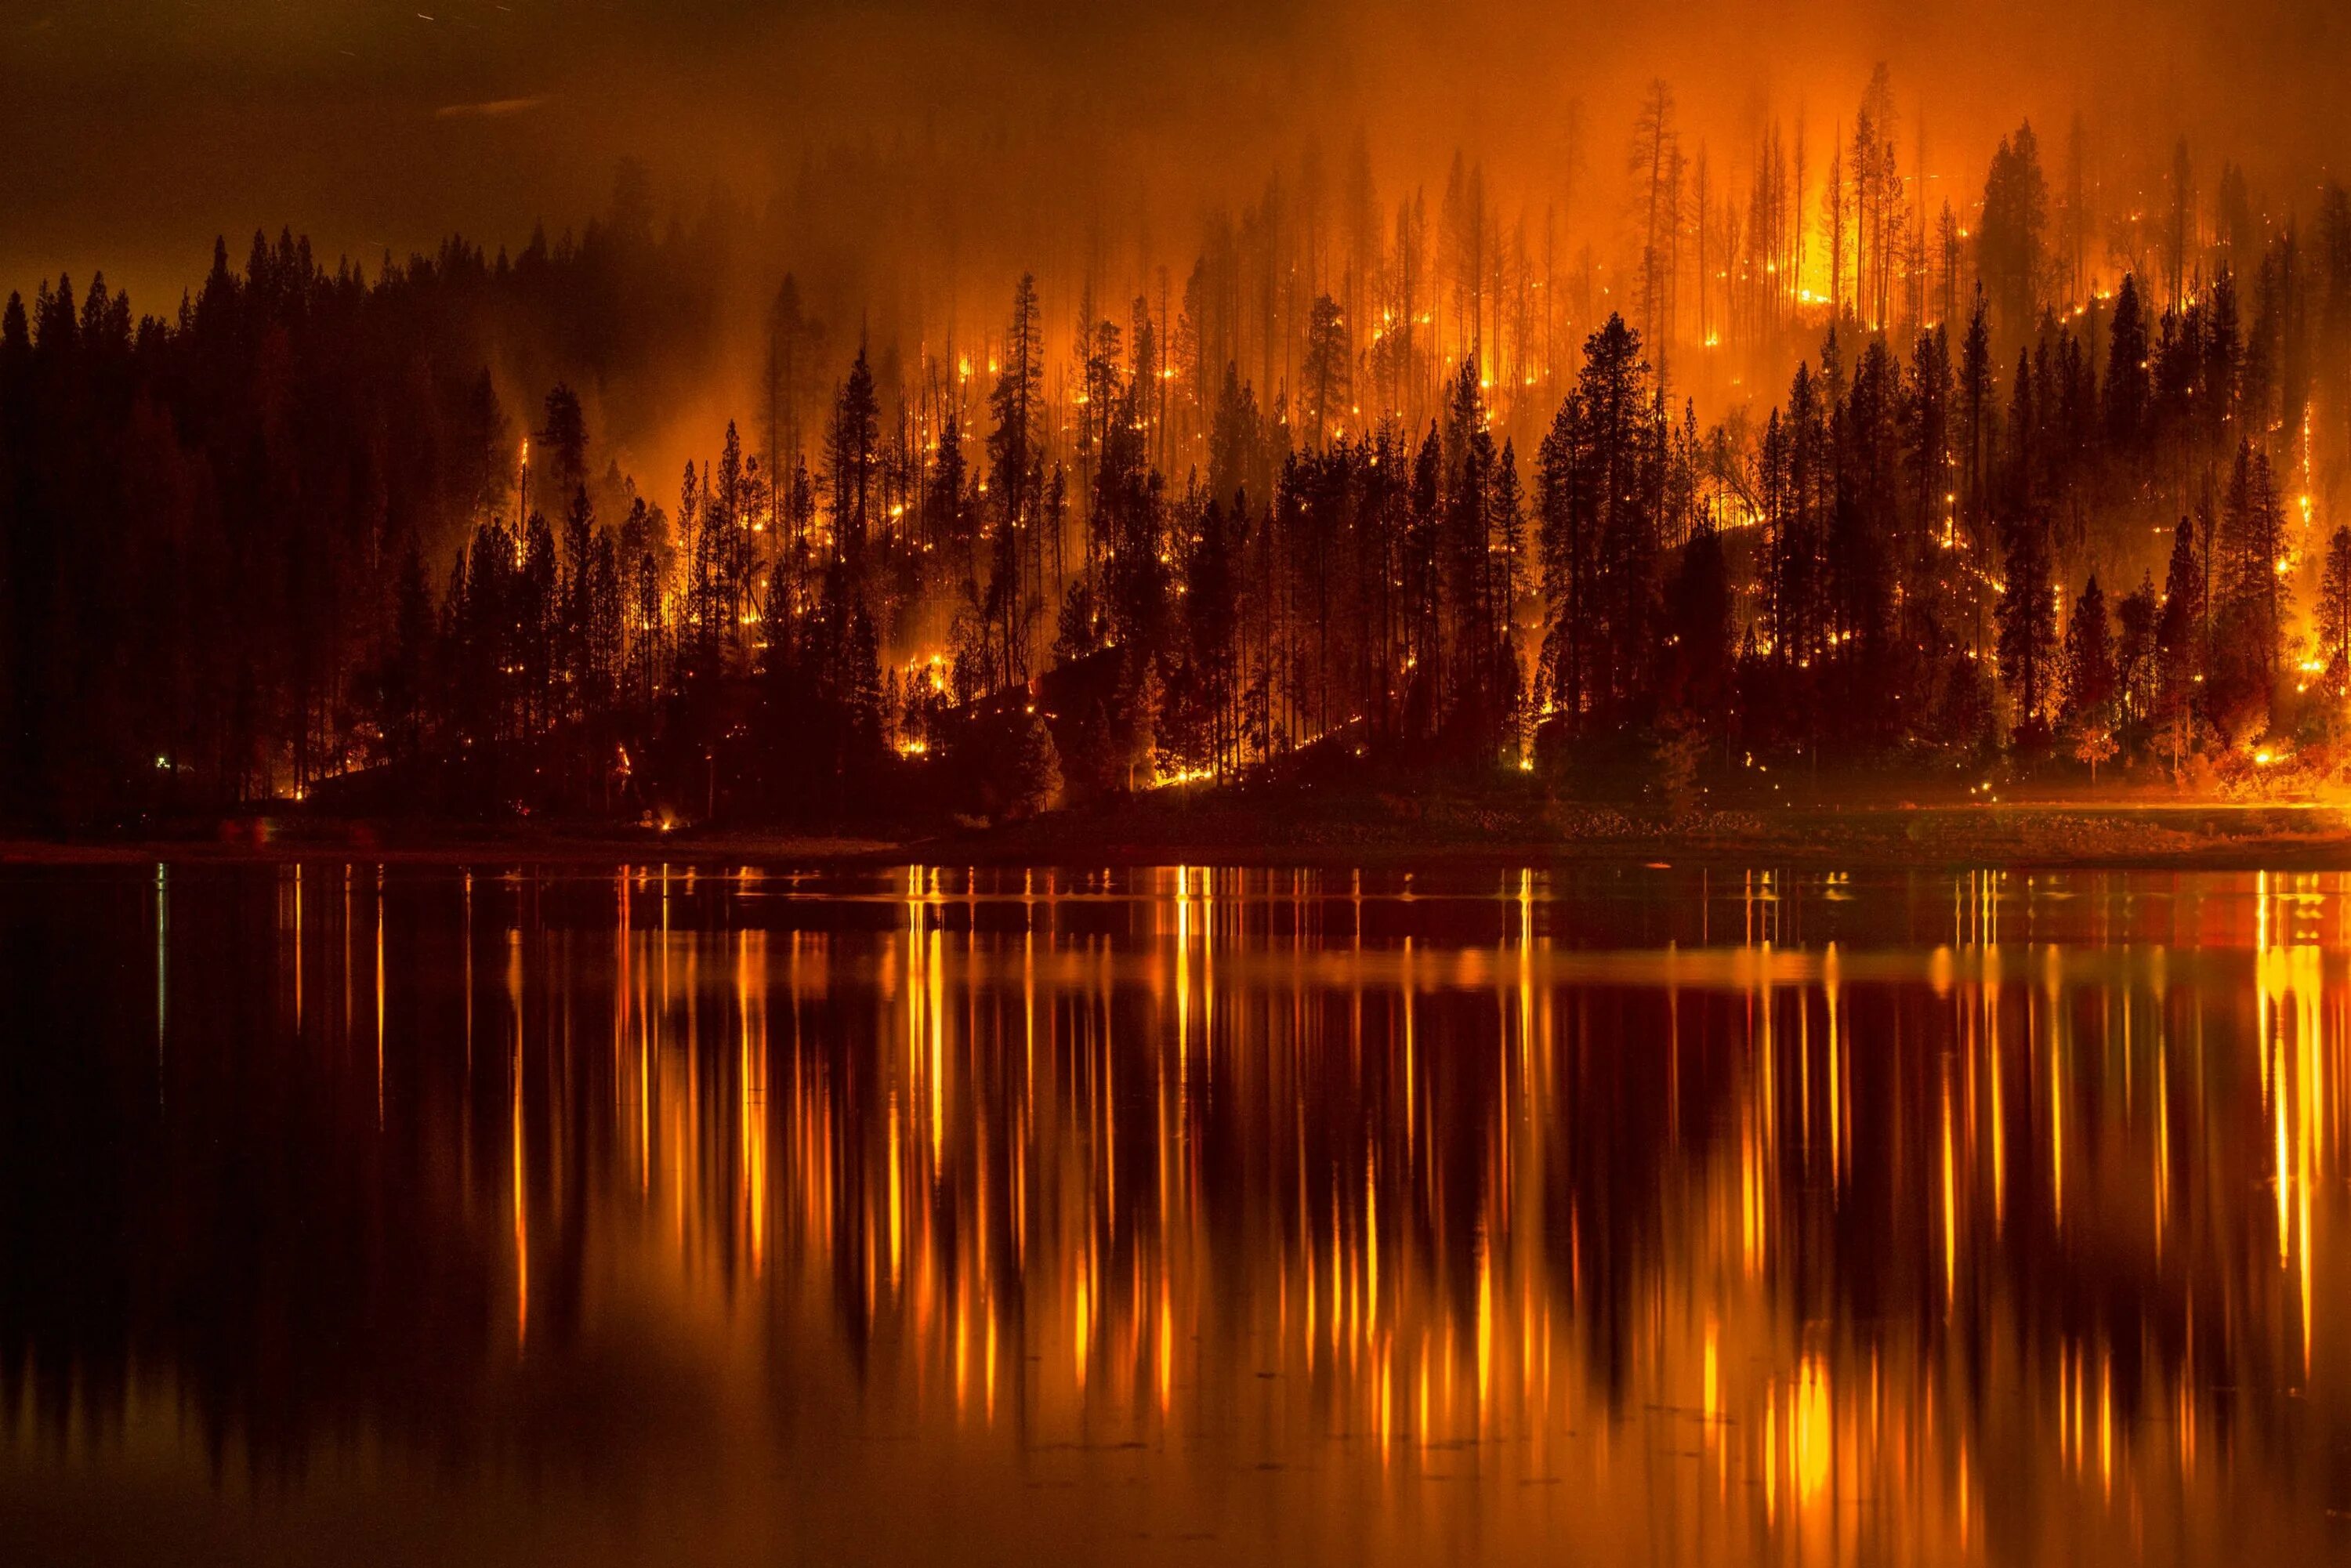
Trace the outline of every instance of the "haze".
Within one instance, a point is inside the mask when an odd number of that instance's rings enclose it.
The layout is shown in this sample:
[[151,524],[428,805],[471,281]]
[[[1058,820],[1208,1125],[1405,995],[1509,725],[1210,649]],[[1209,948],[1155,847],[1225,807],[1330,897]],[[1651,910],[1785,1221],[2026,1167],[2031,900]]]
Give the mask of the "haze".
[[2083,114],[2117,183],[2141,178],[2127,157],[2186,133],[2201,159],[2232,158],[2270,185],[2339,159],[2344,131],[2330,101],[2346,59],[2346,21],[2333,5],[1954,3],[1553,6],[1491,0],[1435,5],[1209,0],[1144,9],[1049,0],[756,5],[746,0],[558,5],[547,0],[122,0],[102,6],[9,0],[0,7],[0,119],[11,153],[0,173],[0,282],[27,291],[44,277],[101,267],[145,308],[167,308],[201,273],[214,236],[293,225],[329,260],[427,249],[449,233],[518,248],[538,219],[559,235],[600,204],[622,156],[644,161],[668,204],[691,212],[717,183],[756,211],[806,158],[835,144],[988,142],[973,170],[1008,198],[972,239],[1048,272],[1054,250],[1106,213],[1156,219],[1158,242],[1183,249],[1201,208],[1248,195],[1313,139],[1336,151],[1366,135],[1384,184],[1437,178],[1458,148],[1504,186],[1562,176],[1581,101],[1586,226],[1614,225],[1621,146],[1637,90],[1655,76],[1675,86],[1687,134],[1735,163],[1764,112],[1807,113],[1826,134],[1884,59],[1929,169],[1977,188],[1992,140],[2026,116],[2056,130]]

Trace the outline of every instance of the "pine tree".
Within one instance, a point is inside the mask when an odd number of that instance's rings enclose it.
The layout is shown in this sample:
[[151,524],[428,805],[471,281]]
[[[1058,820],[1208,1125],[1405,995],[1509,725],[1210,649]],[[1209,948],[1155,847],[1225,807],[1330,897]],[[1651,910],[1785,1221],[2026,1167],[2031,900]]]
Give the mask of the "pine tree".
[[997,647],[996,680],[1007,685],[1025,677],[1028,589],[1022,579],[1024,538],[1036,525],[1044,444],[1042,397],[1043,357],[1038,303],[1033,277],[1024,274],[1017,286],[990,404],[996,425],[987,444],[996,512],[994,567],[987,591],[987,621]]
[[2014,700],[2020,745],[2036,744],[2046,737],[2045,724],[2056,690],[2057,627],[2046,527],[2034,523],[2022,523],[2008,528],[2004,553],[2004,579],[1997,608],[1999,671]]
[[2111,447],[2128,465],[2142,452],[2149,415],[2151,350],[2137,278],[2126,273],[2117,291],[2109,329],[2109,345],[2105,387],[2105,434]]
[[1043,370],[1038,301],[1033,277],[1025,273],[1017,286],[1001,354],[999,373],[989,398],[996,426],[987,442],[991,480],[999,513],[1016,528],[1025,524],[1033,497],[1029,489],[1037,467]]
[[1634,715],[1653,666],[1664,456],[1662,423],[1639,337],[1614,314],[1587,341],[1576,389],[1547,439],[1539,472],[1541,550],[1552,615],[1542,663],[1550,683],[1544,700],[1574,726],[1588,713],[1606,712],[1621,723]]
[[1986,515],[1985,465],[1989,450],[1994,444],[1995,406],[1988,306],[1979,288],[1962,346],[1959,388],[1964,416],[1966,448],[1963,514],[1980,545],[1980,524]]
[[2247,441],[2241,443],[2231,476],[2211,561],[2220,611],[2230,628],[2230,639],[2265,680],[2274,680],[2283,657],[2288,559],[2285,553],[2283,508],[2267,455]]
[[2121,725],[2136,733],[2156,711],[2159,674],[2158,634],[2162,612],[2158,592],[2150,575],[2117,605],[2115,657],[2116,699]]
[[2074,732],[2109,727],[2116,679],[2111,633],[2105,597],[2094,573],[2080,595],[2065,629],[2062,726]]
[[1301,371],[1304,392],[1303,413],[1311,446],[1320,449],[1334,428],[1343,426],[1349,414],[1352,355],[1348,326],[1337,302],[1328,294],[1319,294],[1313,301],[1307,327],[1306,349]]
[[568,385],[559,382],[545,398],[543,423],[535,438],[538,470],[545,493],[556,497],[559,505],[568,505],[573,491],[586,482],[588,434],[584,415],[579,398]]
[[2154,718],[2173,732],[2175,764],[2204,678],[2205,570],[2190,520],[2183,516],[2177,525],[2168,567],[2157,634],[2158,692]]
[[865,350],[862,346],[839,392],[826,444],[827,488],[831,503],[835,552],[855,570],[862,567],[870,536],[881,459],[878,403],[873,379]]
[[1991,162],[1977,233],[1978,267],[2002,332],[2011,341],[2030,333],[2038,313],[2044,280],[2048,191],[2039,160],[2037,140],[2028,120],[2011,136],[2003,138]]
[[2315,612],[2318,637],[2318,654],[2328,669],[2330,689],[2342,695],[2346,672],[2351,672],[2351,527],[2338,527],[2330,538]]

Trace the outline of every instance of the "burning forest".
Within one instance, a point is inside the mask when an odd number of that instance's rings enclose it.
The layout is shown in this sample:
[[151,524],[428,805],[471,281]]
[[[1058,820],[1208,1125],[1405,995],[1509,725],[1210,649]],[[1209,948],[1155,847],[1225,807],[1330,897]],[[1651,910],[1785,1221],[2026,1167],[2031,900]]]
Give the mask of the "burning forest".
[[[2119,149],[2084,127],[2017,120],[1963,169],[1882,64],[1832,113],[1759,113],[1726,144],[1659,78],[1611,125],[1566,102],[1537,177],[1456,152],[1435,178],[1380,165],[1368,137],[1315,138],[1181,232],[1092,197],[1037,230],[1041,255],[1021,260],[1017,225],[958,246],[958,152],[844,141],[808,153],[764,207],[668,199],[629,161],[592,220],[509,253],[452,238],[427,254],[329,264],[290,229],[229,247],[169,311],[66,274],[9,298],[0,335],[0,801],[20,821],[84,827],[258,805],[669,824],[998,821],[1182,784],[1422,777],[1688,805],[1802,768],[1972,793],[1998,779],[2214,793],[2338,788],[2351,761],[2351,197],[2318,166],[2265,177],[2181,137]],[[852,243],[825,215],[871,219]]]
[[385,1563],[2182,1563],[2346,1560],[2351,1355],[2327,1309],[2350,1279],[2351,721],[2351,6],[2320,0],[1672,0],[1605,7],[1532,0],[122,0],[0,5],[0,1515],[9,1562]]

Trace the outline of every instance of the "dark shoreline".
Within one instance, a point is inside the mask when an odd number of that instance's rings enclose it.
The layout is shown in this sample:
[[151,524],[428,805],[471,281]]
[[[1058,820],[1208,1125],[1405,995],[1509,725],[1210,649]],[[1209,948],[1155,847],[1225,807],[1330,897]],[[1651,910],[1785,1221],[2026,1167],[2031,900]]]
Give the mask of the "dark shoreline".
[[2351,806],[2302,802],[2063,800],[1915,805],[1856,803],[1707,812],[1668,821],[1653,811],[1513,799],[1444,796],[1320,801],[1209,797],[1164,804],[1154,800],[1103,813],[1063,813],[995,828],[871,835],[681,830],[513,827],[287,818],[220,836],[0,837],[0,865],[275,862],[339,860],[417,864],[786,864],[845,870],[905,864],[1127,866],[1182,862],[1248,866],[1375,867],[1654,863],[1867,870],[2001,868],[2312,871],[2351,868]]

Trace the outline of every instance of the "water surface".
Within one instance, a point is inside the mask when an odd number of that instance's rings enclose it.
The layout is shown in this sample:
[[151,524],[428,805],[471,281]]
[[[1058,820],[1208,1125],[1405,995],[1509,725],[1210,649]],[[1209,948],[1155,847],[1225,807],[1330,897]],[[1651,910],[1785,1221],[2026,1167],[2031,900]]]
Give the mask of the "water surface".
[[1787,876],[1660,869],[1404,874],[1249,871],[546,872],[315,863],[19,871],[0,875],[0,1552],[10,1562],[2319,1562],[2351,1551],[2351,1331],[2344,1323],[2351,887],[2336,875]]

